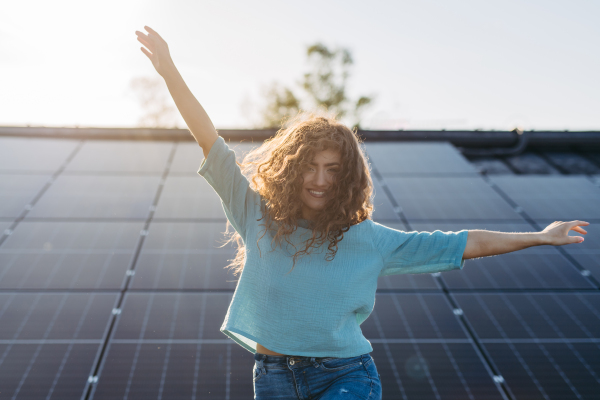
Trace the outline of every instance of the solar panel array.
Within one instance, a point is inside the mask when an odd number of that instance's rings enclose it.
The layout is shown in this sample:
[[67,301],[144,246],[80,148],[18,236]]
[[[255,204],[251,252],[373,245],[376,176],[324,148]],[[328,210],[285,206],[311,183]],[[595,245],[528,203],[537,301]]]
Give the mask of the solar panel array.
[[[251,372],[254,361],[251,354],[219,332],[238,279],[225,266],[236,250],[224,242],[225,218],[218,196],[196,172],[204,156],[195,143],[5,138],[0,138],[0,282],[0,399],[115,399],[142,398],[195,399],[200,398],[245,399],[253,397]],[[381,276],[374,311],[360,327],[373,346],[373,355],[382,379],[384,399],[593,399],[600,393],[600,206],[600,182],[596,176],[482,176],[448,143],[366,143],[375,186],[374,220],[400,230],[455,231],[467,228],[517,232],[539,231],[554,220],[582,219],[591,222],[585,243],[561,247],[541,246],[506,255],[466,261],[464,270],[434,274]],[[253,145],[230,143],[240,157]]]

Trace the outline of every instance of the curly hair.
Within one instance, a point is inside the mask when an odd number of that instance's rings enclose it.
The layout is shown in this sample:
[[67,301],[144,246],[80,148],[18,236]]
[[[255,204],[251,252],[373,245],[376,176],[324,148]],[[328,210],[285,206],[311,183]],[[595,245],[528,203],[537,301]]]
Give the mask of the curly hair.
[[[303,183],[302,172],[318,152],[325,150],[339,151],[342,165],[332,184],[332,195],[322,209],[317,211],[311,224],[312,236],[304,243],[304,247],[293,255],[292,271],[297,259],[328,242],[327,262],[333,260],[338,249],[338,244],[352,225],[358,224],[371,217],[373,210],[372,198],[373,194],[373,185],[368,163],[361,140],[355,132],[333,118],[304,112],[290,120],[271,138],[245,156],[242,163],[238,163],[244,175],[249,177],[250,185],[265,201],[266,205],[262,217],[257,221],[263,220],[264,232],[257,242],[269,231],[273,235],[271,245],[280,246],[282,239],[291,244],[289,237],[297,228],[299,219],[302,219],[302,202],[300,197]],[[240,235],[234,230],[226,243],[235,242],[237,246],[237,255],[227,267],[233,269],[235,275],[243,271],[247,251]],[[226,234],[230,231],[228,221]]]

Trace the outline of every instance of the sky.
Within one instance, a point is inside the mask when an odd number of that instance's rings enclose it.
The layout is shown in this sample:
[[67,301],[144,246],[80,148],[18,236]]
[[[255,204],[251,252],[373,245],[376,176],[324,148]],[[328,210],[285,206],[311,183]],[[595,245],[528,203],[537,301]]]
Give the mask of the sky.
[[[371,95],[376,99],[363,116],[362,127],[369,129],[498,129],[600,130],[600,1],[505,0],[467,1],[353,1],[305,0],[301,2],[267,0],[171,1],[105,0],[101,2],[24,0],[5,3],[0,14],[0,126],[136,127],[144,112],[130,82],[141,77],[161,79],[141,49],[134,32],[150,25],[168,42],[172,58],[193,93],[207,111],[217,129],[254,127],[263,101],[263,89],[275,81],[294,88],[309,67],[305,58],[306,46],[319,41],[330,47],[345,47],[351,50],[355,62],[349,82],[350,96]],[[177,125],[186,127],[179,116]]]

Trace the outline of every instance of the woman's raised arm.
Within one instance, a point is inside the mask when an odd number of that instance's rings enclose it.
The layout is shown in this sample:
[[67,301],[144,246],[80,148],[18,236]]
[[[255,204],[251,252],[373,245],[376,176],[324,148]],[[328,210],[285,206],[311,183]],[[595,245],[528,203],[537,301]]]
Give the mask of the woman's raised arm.
[[141,50],[151,61],[157,72],[163,77],[179,111],[184,119],[190,131],[203,151],[206,158],[212,146],[218,137],[216,130],[206,112],[191,92],[173,62],[166,42],[158,33],[148,26],[144,26],[148,33],[148,35],[136,30],[137,39],[147,48],[142,47]]

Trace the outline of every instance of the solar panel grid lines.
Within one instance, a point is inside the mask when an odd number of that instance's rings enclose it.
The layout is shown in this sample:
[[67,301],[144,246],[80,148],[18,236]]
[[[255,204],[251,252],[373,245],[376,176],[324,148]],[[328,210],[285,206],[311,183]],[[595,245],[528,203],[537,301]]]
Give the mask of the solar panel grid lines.
[[[578,395],[582,389],[580,385],[589,386],[589,381],[580,378],[575,383],[567,376],[569,371],[564,368],[573,368],[572,362],[563,366],[550,354],[547,344],[538,339],[538,332],[547,333],[552,331],[561,338],[564,344],[580,364],[584,366],[584,371],[597,382],[597,374],[591,366],[590,362],[585,360],[585,354],[575,349],[563,331],[572,328],[567,322],[562,322],[561,326],[556,325],[547,311],[541,308],[539,302],[531,297],[541,298],[550,296],[554,298],[558,296],[565,298],[575,296],[579,298],[593,298],[597,301],[600,296],[596,293],[583,296],[579,294],[573,295],[538,294],[534,295],[526,294],[516,294],[512,296],[526,296],[537,311],[551,328],[550,330],[538,328],[539,322],[532,321],[533,314],[529,311],[526,318],[522,314],[525,310],[520,302],[510,301],[505,294],[489,295],[453,295],[465,307],[471,307],[474,303],[465,301],[465,296],[474,296],[478,306],[482,307],[496,331],[507,345],[538,390],[537,394],[547,398],[554,393],[548,393],[544,386],[540,380],[549,375],[543,371],[535,371],[535,364],[540,364],[539,360],[533,360],[534,366],[530,365],[532,361],[527,362],[528,354],[520,354],[525,351],[529,353],[529,348],[518,345],[524,341],[512,341],[516,332],[506,332],[505,328],[516,326],[504,320],[501,324],[495,315],[500,311],[504,312],[508,311],[517,320],[522,332],[518,336],[525,335],[530,337],[530,343],[541,350],[544,359],[552,365],[554,371],[566,386],[571,394]],[[590,321],[583,322],[571,313],[578,308],[569,308],[563,303],[560,307],[566,311],[571,323],[575,323],[585,335],[591,335],[591,331],[584,327],[585,322],[589,325]],[[482,332],[482,316],[477,317],[473,312],[467,312],[469,321],[480,338]],[[493,298],[500,297],[507,308],[490,309],[488,302],[482,300],[486,298]],[[484,347],[494,349],[493,344],[485,339],[481,338]],[[592,307],[588,301],[587,306],[591,308],[596,317],[598,317],[598,306]],[[505,367],[500,369],[511,376],[512,366]],[[519,395],[523,395],[521,386],[512,389],[520,391]],[[498,354],[492,354],[492,359],[499,359]],[[597,319],[594,324],[599,324]],[[537,330],[537,334],[533,329]]]
[[[57,218],[52,216],[0,217],[13,232],[0,239],[0,281],[0,354],[6,353],[0,368],[0,385],[12,395],[20,385],[17,398],[40,396],[32,391],[35,386],[49,398],[122,398],[127,388],[129,397],[190,398],[204,397],[247,398],[251,393],[250,373],[253,356],[218,331],[235,287],[235,280],[222,268],[234,254],[234,247],[217,248],[226,221],[219,203],[208,216],[206,203],[192,211],[203,181],[196,173],[204,156],[196,144],[162,142],[158,156],[143,158],[139,165],[120,159],[105,171],[77,156],[79,167],[66,170],[59,175],[77,178],[111,177],[118,173],[138,180],[157,176],[157,184],[149,194],[148,208],[136,218],[82,212]],[[507,255],[467,261],[464,270],[437,274],[385,276],[378,281],[377,307],[361,327],[371,344],[384,387],[384,398],[513,398],[593,398],[598,388],[600,350],[598,288],[595,283],[597,256],[593,218],[589,234],[582,246],[538,247]],[[377,192],[374,220],[397,229],[434,230],[484,229],[510,231],[543,229],[554,214],[534,219],[518,199],[505,192],[490,178],[453,171],[440,162],[410,176],[393,170],[382,174],[372,169]],[[482,216],[467,209],[438,217],[446,209],[431,202],[440,212],[418,214],[391,190],[389,179],[419,179],[430,182],[443,176],[445,180],[479,178],[515,215],[509,219]],[[4,175],[31,176],[51,172],[43,168],[13,171]],[[439,202],[462,196],[459,186],[447,185],[449,189]],[[96,296],[80,329],[76,340],[73,335],[92,294]],[[493,317],[506,332],[505,338],[494,329]],[[485,311],[473,297],[479,295],[489,311]],[[589,177],[580,177],[598,188]],[[164,162],[164,148],[171,150]],[[390,167],[398,156],[392,152]],[[127,151],[117,149],[116,154],[127,155]],[[374,155],[373,166],[381,166]],[[56,160],[42,161],[55,166]]]
[[[489,374],[493,379],[494,384],[496,385],[503,398],[507,398],[507,396],[514,399],[514,396],[502,377],[498,372],[497,368],[486,353],[482,347],[482,345],[477,342],[476,338],[472,337],[475,339],[474,348],[477,354],[483,362],[485,367]],[[434,278],[439,281],[443,291],[449,302],[452,303],[455,308],[461,310],[461,313],[457,314],[458,317],[464,325],[465,329],[473,336],[470,328],[464,320],[462,310],[457,307],[450,295],[448,289],[445,284],[439,275]],[[410,229],[412,229],[410,224],[406,216],[402,210],[398,213],[402,216],[406,226]],[[394,201],[394,194],[388,190],[387,193],[391,200]],[[375,169],[376,175],[381,176]],[[383,177],[380,181],[384,181]]]
[[530,217],[535,220],[544,219],[551,215],[558,220],[600,219],[600,208],[596,206],[600,201],[600,189],[592,184],[587,178],[579,176],[504,176],[490,178],[497,186],[525,210]]

